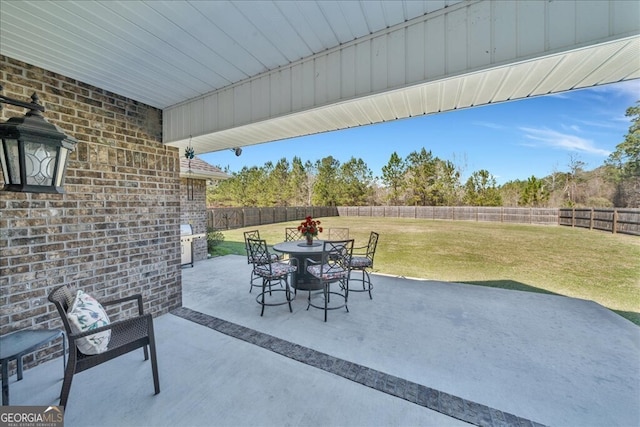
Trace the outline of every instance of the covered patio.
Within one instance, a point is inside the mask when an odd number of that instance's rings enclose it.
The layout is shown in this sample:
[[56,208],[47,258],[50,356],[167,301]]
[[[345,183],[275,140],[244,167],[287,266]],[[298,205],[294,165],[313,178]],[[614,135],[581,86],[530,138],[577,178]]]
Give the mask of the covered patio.
[[[232,255],[197,262],[194,268],[183,269],[183,306],[155,319],[162,392],[154,397],[150,364],[144,362],[141,350],[75,376],[65,417],[65,426],[265,426],[300,425],[345,426],[481,425],[636,426],[640,424],[640,330],[634,324],[593,302],[558,296],[443,282],[375,275],[373,300],[366,293],[350,294],[349,311],[334,310],[325,324],[321,310],[306,311],[306,292],[298,292],[291,314],[285,306],[267,307],[263,318],[248,284],[250,270],[245,257]],[[13,405],[55,405],[62,381],[62,362],[60,358],[28,370],[21,382],[11,381],[11,397]]]

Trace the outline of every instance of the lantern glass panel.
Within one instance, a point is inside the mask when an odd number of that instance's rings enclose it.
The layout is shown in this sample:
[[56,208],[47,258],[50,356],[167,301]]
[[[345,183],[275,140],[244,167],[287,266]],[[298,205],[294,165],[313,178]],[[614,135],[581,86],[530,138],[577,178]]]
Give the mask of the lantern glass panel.
[[[3,139],[3,149],[5,150],[6,160],[6,166],[3,162],[2,166],[5,171],[5,183],[11,182],[15,184],[21,184],[19,152],[19,145],[17,139],[5,138],[7,139]],[[8,181],[6,180],[8,175]]]
[[59,152],[58,154],[59,158],[57,170],[53,173],[57,174],[54,178],[54,185],[61,188],[64,184],[64,179],[66,171],[67,159],[69,150],[63,146],[59,148]]
[[41,185],[50,186],[52,183],[56,160],[58,150],[56,146],[46,145],[42,143],[25,142],[25,157],[26,179],[28,185]]

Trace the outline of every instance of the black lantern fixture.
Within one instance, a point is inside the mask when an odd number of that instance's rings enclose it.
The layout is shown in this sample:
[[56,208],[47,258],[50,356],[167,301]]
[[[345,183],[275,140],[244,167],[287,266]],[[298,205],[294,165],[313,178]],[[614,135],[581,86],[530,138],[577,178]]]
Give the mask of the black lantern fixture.
[[192,177],[193,172],[191,168],[191,160],[193,160],[195,156],[195,151],[191,145],[191,135],[189,141],[189,146],[185,148],[185,157],[188,161],[188,166],[187,189],[187,200],[194,200],[194,181]]
[[4,176],[4,184],[3,191],[43,193],[64,193],[63,185],[69,153],[73,151],[78,141],[74,138],[65,134],[62,129],[46,120],[42,114],[45,110],[44,106],[40,104],[38,96],[34,93],[31,97],[32,102],[25,102],[9,98],[0,94],[0,102],[21,107],[29,110],[23,117],[13,117],[0,124],[0,161]]

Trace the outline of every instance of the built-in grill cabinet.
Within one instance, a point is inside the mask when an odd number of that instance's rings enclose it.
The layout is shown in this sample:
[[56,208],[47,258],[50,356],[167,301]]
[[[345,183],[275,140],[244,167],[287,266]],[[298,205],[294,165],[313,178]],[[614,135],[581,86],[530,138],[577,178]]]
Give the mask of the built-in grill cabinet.
[[191,224],[181,224],[180,228],[181,238],[180,236],[181,248],[181,266],[183,267],[189,265],[193,268],[193,256],[194,254],[193,243],[195,239],[204,238],[205,234],[204,233],[198,234],[193,234],[193,230]]

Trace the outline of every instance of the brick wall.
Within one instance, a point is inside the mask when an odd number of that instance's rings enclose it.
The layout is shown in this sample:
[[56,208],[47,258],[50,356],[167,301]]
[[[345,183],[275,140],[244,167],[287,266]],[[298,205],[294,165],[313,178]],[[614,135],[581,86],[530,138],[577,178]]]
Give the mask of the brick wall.
[[[206,233],[207,223],[206,192],[206,180],[202,179],[194,179],[180,178],[180,185],[181,212],[180,221],[181,224],[191,224],[194,234]],[[206,238],[194,239],[193,255],[195,261],[207,259],[207,245]]]
[[[181,305],[180,243],[179,238],[180,204],[179,149],[161,144],[162,114],[160,110],[65,77],[0,55],[0,74],[5,96],[27,101],[35,90],[46,108],[44,116],[80,142],[69,161],[64,195],[0,192],[0,335],[26,328],[61,327],[55,308],[47,299],[48,293],[58,285],[67,284],[102,298],[114,298],[141,292],[145,302],[145,310],[157,316]],[[5,105],[0,115],[2,121],[12,116],[25,114],[26,110]],[[61,354],[61,345],[38,352],[38,362]],[[117,318],[119,313],[109,313]]]

